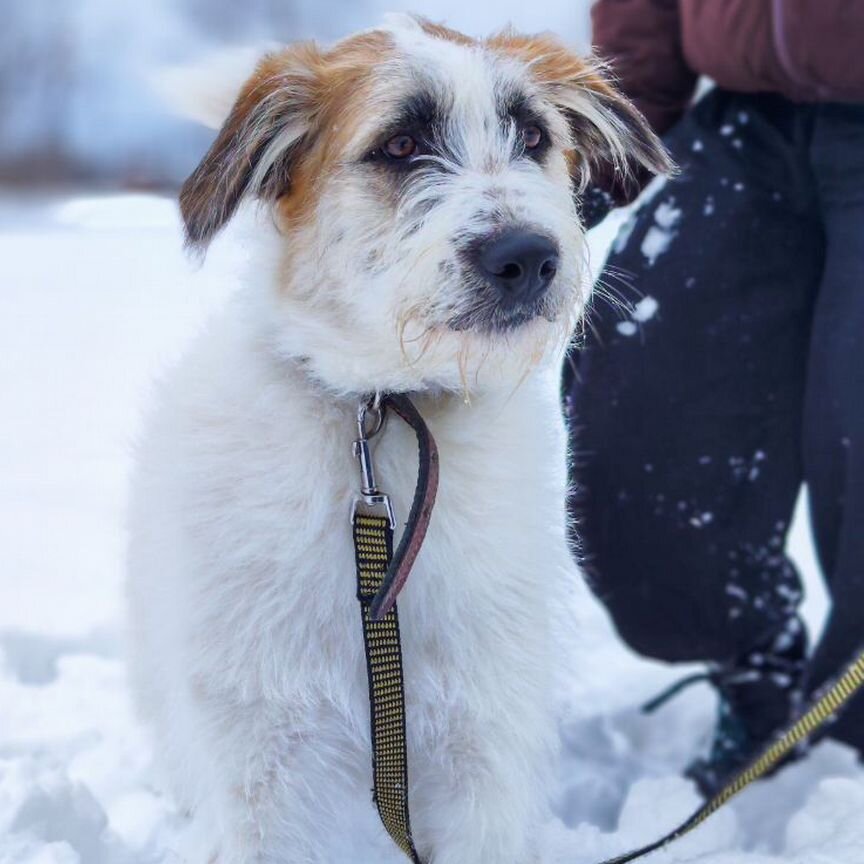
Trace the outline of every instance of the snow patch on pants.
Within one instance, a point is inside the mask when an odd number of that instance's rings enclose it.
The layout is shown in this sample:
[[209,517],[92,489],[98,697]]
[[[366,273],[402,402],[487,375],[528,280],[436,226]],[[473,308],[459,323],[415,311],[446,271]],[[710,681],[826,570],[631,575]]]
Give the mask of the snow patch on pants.
[[667,251],[678,232],[677,228],[682,216],[682,211],[674,206],[674,198],[669,198],[658,205],[654,212],[654,224],[647,231],[640,248],[647,261],[649,266],[653,266],[659,257]]
[[630,321],[619,322],[616,326],[617,331],[622,335],[627,336],[635,335],[638,331],[637,323],[642,324],[652,319],[656,314],[659,308],[659,302],[653,297],[648,295],[634,305],[630,312]]

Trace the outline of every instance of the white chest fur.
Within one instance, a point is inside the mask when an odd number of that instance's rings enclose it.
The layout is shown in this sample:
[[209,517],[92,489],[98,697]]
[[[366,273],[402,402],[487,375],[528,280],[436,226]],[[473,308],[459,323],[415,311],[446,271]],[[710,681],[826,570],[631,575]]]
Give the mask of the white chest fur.
[[[133,659],[140,704],[162,738],[166,763],[183,804],[228,826],[238,819],[268,840],[226,840],[236,856],[257,845],[286,842],[310,847],[318,815],[346,805],[332,790],[333,776],[341,777],[347,794],[368,797],[368,703],[348,513],[360,479],[351,451],[355,403],[326,399],[295,366],[278,362],[240,322],[227,315],[209,331],[167,383],[140,452],[131,523],[130,588],[133,616]],[[511,393],[481,395],[469,406],[453,395],[419,398],[416,402],[438,443],[441,465],[439,496],[426,541],[399,604],[403,638],[415,832],[420,838],[457,832],[461,818],[449,812],[460,791],[474,799],[506,783],[514,787],[497,806],[515,826],[528,818],[540,753],[549,745],[552,666],[549,613],[570,566],[564,538],[564,438],[553,384],[538,376]],[[393,416],[373,447],[379,485],[392,496],[400,522],[407,516],[418,468],[414,433]],[[372,843],[381,841],[370,802],[362,820]],[[494,843],[519,847],[511,826]]]

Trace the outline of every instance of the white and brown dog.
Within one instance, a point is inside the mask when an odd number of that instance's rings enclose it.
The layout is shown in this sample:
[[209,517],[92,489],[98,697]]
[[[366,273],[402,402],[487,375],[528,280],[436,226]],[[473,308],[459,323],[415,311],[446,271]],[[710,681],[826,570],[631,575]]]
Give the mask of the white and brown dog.
[[[203,250],[246,198],[267,205],[250,279],[164,383],[140,448],[131,513],[130,582],[134,684],[179,804],[193,814],[193,863],[361,864],[405,861],[379,823],[372,799],[367,684],[348,515],[359,481],[351,447],[358,397],[377,390],[410,393],[436,438],[441,457],[437,509],[400,605],[405,668],[412,824],[420,855],[430,864],[524,864],[537,859],[531,836],[539,824],[554,733],[552,687],[560,657],[550,637],[550,617],[577,576],[565,541],[565,446],[556,377],[565,342],[586,298],[578,198],[594,168],[667,170],[666,152],[592,61],[579,58],[551,37],[504,34],[480,42],[420,19],[400,18],[324,49],[302,43],[265,57],[243,88],[213,146],[182,190],[181,204],[190,245]],[[376,454],[379,479],[404,520],[413,494],[417,461],[412,433],[391,423]]]

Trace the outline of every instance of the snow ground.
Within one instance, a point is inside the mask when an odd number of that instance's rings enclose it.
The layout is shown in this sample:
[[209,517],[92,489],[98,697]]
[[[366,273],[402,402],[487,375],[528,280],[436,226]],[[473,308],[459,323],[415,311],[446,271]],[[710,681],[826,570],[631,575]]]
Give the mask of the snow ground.
[[[130,196],[22,201],[0,199],[0,390],[3,405],[0,445],[0,864],[167,864],[178,860],[171,850],[183,823],[150,782],[148,741],[130,713],[123,657],[123,512],[131,443],[153,376],[176,356],[209,312],[229,295],[237,256],[226,244],[214,249],[204,270],[196,271],[182,255],[175,206],[162,198]],[[697,687],[649,718],[634,707],[682,672],[634,659],[615,642],[600,609],[586,614],[585,657],[574,675],[571,711],[561,724],[565,750],[556,797],[558,820],[542,832],[550,863],[589,864],[651,839],[689,814],[698,799],[678,772],[706,741],[714,707],[708,691]],[[708,864],[861,864],[864,860],[864,774],[846,749],[826,743],[807,761],[752,789],[690,837],[651,861]],[[816,621],[825,608],[800,518],[792,544],[814,590],[808,613]],[[599,261],[614,225],[592,240]]]

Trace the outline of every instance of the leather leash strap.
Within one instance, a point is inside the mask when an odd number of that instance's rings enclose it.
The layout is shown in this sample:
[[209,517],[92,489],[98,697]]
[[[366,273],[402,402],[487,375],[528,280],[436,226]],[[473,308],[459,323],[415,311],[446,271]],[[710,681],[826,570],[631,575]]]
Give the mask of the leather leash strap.
[[[357,580],[357,595],[361,609],[370,706],[374,799],[381,821],[393,840],[414,864],[422,864],[414,845],[410,827],[403,664],[396,597],[406,581],[424,539],[436,497],[438,481],[438,457],[436,445],[426,425],[408,397],[389,395],[381,398],[377,409],[380,413],[389,408],[413,428],[417,436],[419,453],[418,479],[408,520],[398,550],[393,554],[393,521],[389,498],[377,489],[362,420],[360,424],[361,439],[355,446],[355,452],[365,451],[363,504],[385,506],[387,515],[373,515],[359,511],[355,505],[352,518]],[[384,421],[381,414],[376,433]]]
[[401,394],[387,394],[382,401],[382,407],[391,409],[414,430],[417,438],[419,467],[417,481],[409,515],[401,540],[385,577],[372,603],[371,613],[374,620],[378,620],[389,612],[406,581],[425,537],[437,493],[439,474],[439,458],[436,444],[423,419],[409,398]]

